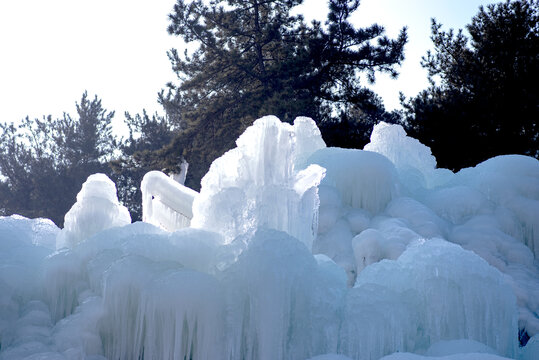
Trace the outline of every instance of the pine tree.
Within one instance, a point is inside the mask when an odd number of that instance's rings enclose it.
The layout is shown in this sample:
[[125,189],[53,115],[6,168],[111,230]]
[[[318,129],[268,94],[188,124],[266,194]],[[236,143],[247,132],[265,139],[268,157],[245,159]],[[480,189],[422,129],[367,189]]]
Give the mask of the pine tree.
[[478,13],[467,27],[470,37],[465,36],[464,31],[442,31],[440,25],[433,19],[432,28],[432,38],[436,52],[427,54],[422,64],[428,71],[432,85],[413,99],[403,102],[405,106],[405,118],[409,133],[431,147],[438,160],[438,165],[455,170],[476,164],[496,155],[515,153],[539,157],[537,120],[539,116],[539,89],[537,82],[539,75],[539,24],[538,20],[539,8],[537,0],[516,0],[480,8]]
[[[372,114],[384,112],[383,107],[372,92],[366,90],[360,77],[374,82],[376,72],[384,72],[397,76],[396,66],[403,60],[403,48],[406,41],[405,28],[396,40],[383,36],[384,28],[376,24],[364,29],[356,29],[349,21],[349,16],[359,7],[359,1],[331,0],[325,26],[318,22],[307,25],[300,15],[291,15],[291,11],[302,0],[230,0],[224,5],[222,1],[178,0],[170,17],[169,33],[181,37],[186,43],[195,43],[199,46],[193,53],[185,52],[182,56],[174,49],[168,55],[179,80],[178,84],[168,84],[168,90],[160,93],[160,100],[169,118],[174,120],[179,129],[178,134],[170,145],[153,154],[153,159],[162,159],[163,167],[175,167],[184,159],[190,163],[187,185],[196,188],[212,161],[234,145],[234,140],[258,117],[272,113],[284,121],[291,121],[299,115],[312,117],[328,132],[338,128],[342,118],[352,119],[354,110]],[[331,145],[337,145],[347,137],[329,136]],[[349,124],[358,125],[352,121],[348,120]]]
[[74,118],[65,112],[62,118],[54,119],[50,115],[39,119],[31,119],[27,117],[17,126],[13,124],[0,124],[0,172],[3,177],[0,181],[0,209],[4,215],[17,214],[29,217],[43,217],[50,218],[59,226],[63,225],[64,215],[74,203],[82,184],[90,174],[101,172],[112,175],[108,163],[117,145],[112,134],[111,125],[114,113],[105,110],[97,96],[91,101],[85,91],[76,107],[78,117]]
[[129,113],[125,113],[126,121],[129,131],[129,137],[123,140],[119,148],[121,154],[118,158],[113,160],[110,164],[115,174],[115,178],[118,191],[119,200],[129,209],[132,221],[142,220],[142,195],[140,190],[140,186],[142,179],[146,173],[152,170],[163,170],[166,172],[173,172],[174,169],[162,169],[160,163],[152,161],[149,155],[153,151],[157,150],[170,143],[174,133],[174,127],[171,123],[168,118],[159,116],[156,114],[151,117],[144,111],[142,115],[138,114],[132,117]]

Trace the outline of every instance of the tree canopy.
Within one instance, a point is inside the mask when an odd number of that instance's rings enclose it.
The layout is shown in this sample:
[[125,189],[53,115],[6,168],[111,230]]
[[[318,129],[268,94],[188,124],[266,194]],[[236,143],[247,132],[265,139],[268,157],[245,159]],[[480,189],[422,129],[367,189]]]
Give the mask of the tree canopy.
[[516,153],[539,158],[537,119],[539,115],[539,94],[537,82],[539,75],[539,8],[537,0],[516,0],[482,7],[467,27],[469,37],[462,31],[442,31],[442,25],[432,20],[432,40],[434,44],[434,52],[429,52],[421,64],[428,70],[431,86],[416,97],[403,102],[405,107],[405,124],[409,133],[430,147],[438,160],[438,165],[455,170],[476,164],[496,155]]
[[173,137],[174,131],[174,127],[167,117],[163,117],[155,114],[151,117],[144,111],[142,115],[138,114],[132,116],[128,113],[124,114],[126,118],[125,122],[128,126],[129,136],[121,141],[119,147],[120,155],[110,163],[112,169],[113,169],[117,187],[119,200],[129,209],[132,221],[142,220],[142,195],[140,189],[142,179],[146,173],[152,170],[160,170],[169,171],[160,167],[161,163],[151,156],[152,152],[157,150],[170,143]]
[[27,117],[19,124],[0,124],[0,190],[0,214],[18,214],[28,217],[46,217],[54,221],[58,226],[62,226],[65,214],[73,204],[82,184],[90,174],[101,172],[112,175],[108,164],[117,146],[111,130],[111,124],[114,114],[103,108],[97,96],[91,101],[85,91],[76,107],[77,118],[65,113],[62,118],[54,119],[49,115],[39,119],[31,119]]
[[366,81],[375,81],[376,72],[384,72],[397,77],[397,67],[404,58],[403,51],[407,38],[405,28],[395,40],[384,36],[384,28],[377,24],[357,30],[349,21],[349,17],[359,7],[359,1],[330,0],[327,20],[323,26],[320,22],[305,23],[301,15],[292,15],[292,11],[302,0],[268,0],[190,1],[178,0],[170,16],[169,33],[181,37],[185,42],[198,44],[196,50],[180,54],[175,49],[168,53],[178,79],[177,83],[168,83],[166,91],[161,92],[160,99],[169,119],[180,129],[171,144],[154,153],[154,159],[161,159],[163,168],[174,168],[184,159],[190,163],[187,185],[198,189],[200,178],[204,175],[212,161],[234,145],[234,140],[258,117],[272,113],[284,121],[291,121],[297,116],[309,116],[319,123],[328,142],[332,145],[350,146],[347,136],[336,136],[342,129],[361,128],[365,122],[386,114],[381,101],[374,93],[364,87]]

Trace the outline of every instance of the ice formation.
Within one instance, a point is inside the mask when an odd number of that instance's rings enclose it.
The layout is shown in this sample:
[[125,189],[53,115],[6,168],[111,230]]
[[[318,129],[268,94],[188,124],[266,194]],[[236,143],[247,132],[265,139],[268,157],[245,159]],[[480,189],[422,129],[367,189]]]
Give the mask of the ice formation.
[[[141,183],[143,214],[143,221],[160,227],[168,231],[174,231],[182,228],[189,227],[193,214],[193,203],[198,194],[197,192],[185,186],[172,177],[167,176],[163,173],[158,171],[150,171],[144,177]],[[187,168],[186,162],[182,163],[185,173]]]
[[301,359],[324,360],[370,359],[399,360],[470,359],[539,359],[539,285],[538,242],[539,161],[521,156],[501,156],[455,174],[437,167],[429,149],[409,137],[396,125],[378,124],[365,151],[326,148],[313,121],[299,117],[292,126],[270,116],[256,121],[238,140],[237,147],[215,161],[203,181],[200,195],[160,173],[149,173],[143,182],[145,222],[131,223],[116,199],[114,184],[102,174],[88,178],[61,231],[49,220],[0,217],[0,359]]
[[82,185],[82,189],[77,195],[77,201],[65,215],[64,227],[58,236],[57,243],[57,248],[68,247],[72,247],[89,237],[107,228],[118,226],[123,226],[132,222],[127,208],[119,203],[116,193],[116,186],[105,174],[94,174],[89,176],[86,182]]
[[226,241],[230,242],[239,236],[251,232],[260,227],[285,231],[301,240],[310,248],[318,225],[317,219],[318,199],[317,187],[324,176],[326,170],[316,165],[310,165],[303,169],[298,169],[297,165],[306,159],[312,152],[325,145],[321,139],[320,132],[312,120],[305,118],[296,119],[294,125],[283,123],[273,116],[268,116],[257,120],[236,140],[237,146],[213,162],[208,172],[201,181],[201,193],[194,199],[192,226],[212,230],[223,234]]

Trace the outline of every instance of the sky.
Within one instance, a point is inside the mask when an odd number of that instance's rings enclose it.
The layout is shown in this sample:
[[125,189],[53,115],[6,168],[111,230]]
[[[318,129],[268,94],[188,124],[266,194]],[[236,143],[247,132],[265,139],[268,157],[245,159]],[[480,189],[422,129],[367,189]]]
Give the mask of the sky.
[[[54,117],[61,117],[64,112],[75,114],[75,103],[86,89],[91,97],[97,95],[106,109],[116,111],[116,121],[122,121],[124,112],[139,113],[145,108],[149,113],[163,112],[157,101],[157,94],[167,82],[176,80],[166,53],[171,47],[182,51],[185,45],[178,37],[170,36],[166,31],[168,16],[176,0],[47,0],[0,1],[0,122],[15,122],[27,116],[32,118],[50,114]],[[425,70],[420,67],[420,60],[430,46],[430,20],[433,16],[447,28],[463,28],[477,12],[479,5],[494,2],[474,0],[362,0],[359,8],[352,18],[354,24],[364,27],[377,22],[385,27],[388,35],[395,37],[403,26],[408,26],[409,42],[404,50],[406,58],[400,70],[401,74],[397,81],[380,75],[373,89],[383,98],[387,109],[397,108],[399,90],[412,97],[428,85]],[[324,20],[327,9],[326,0],[305,0],[302,11],[308,19]]]

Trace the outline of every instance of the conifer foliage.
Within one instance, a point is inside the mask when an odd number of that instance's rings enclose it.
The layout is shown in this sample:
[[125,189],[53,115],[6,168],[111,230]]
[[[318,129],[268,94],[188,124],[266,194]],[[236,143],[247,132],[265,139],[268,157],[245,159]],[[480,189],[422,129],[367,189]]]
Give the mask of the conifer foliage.
[[432,20],[432,39],[435,50],[424,57],[422,65],[428,70],[432,86],[415,97],[403,102],[405,107],[405,123],[410,134],[429,146],[438,160],[438,165],[455,170],[474,165],[493,156],[513,153],[539,157],[539,133],[537,123],[539,116],[539,20],[539,2],[535,0],[515,0],[482,7],[467,27],[470,37],[466,36],[462,31],[443,31],[440,24]]
[[[303,0],[230,0],[226,1],[178,0],[170,16],[169,33],[197,46],[194,51],[186,51],[182,54],[175,50],[170,51],[169,56],[178,78],[177,83],[169,83],[159,98],[169,117],[179,128],[178,134],[170,145],[154,153],[155,158],[164,159],[162,168],[177,166],[183,158],[190,163],[187,185],[198,189],[200,180],[212,161],[234,145],[234,140],[258,117],[272,113],[284,121],[291,121],[297,116],[309,116],[319,122],[330,145],[340,145],[339,141],[349,139],[333,135],[341,130],[339,124],[349,127],[385,114],[382,104],[375,94],[363,87],[365,81],[374,81],[377,72],[384,72],[397,77],[397,67],[403,59],[403,49],[407,40],[405,28],[395,40],[384,36],[384,28],[377,24],[361,29],[355,28],[349,21],[350,15],[359,7],[359,1],[330,0],[327,20],[324,25],[319,22],[306,23],[300,15],[293,15],[293,10]],[[358,119],[352,116],[354,112],[363,116]]]
[[18,214],[28,217],[45,217],[54,221],[58,226],[62,226],[65,214],[75,202],[77,193],[88,176],[99,172],[111,175],[109,164],[117,145],[112,133],[111,124],[114,114],[103,108],[97,95],[92,101],[85,92],[76,107],[77,118],[65,113],[62,118],[54,119],[50,116],[31,120],[28,116],[18,125],[4,123],[0,124],[0,209],[0,215]]
[[134,116],[126,112],[125,115],[125,122],[129,131],[129,137],[123,138],[119,146],[120,155],[110,163],[112,169],[113,169],[117,187],[119,200],[129,209],[132,221],[137,221],[142,220],[142,196],[140,188],[141,182],[145,174],[152,170],[162,170],[169,173],[169,169],[160,168],[160,162],[155,159],[152,155],[153,152],[170,143],[173,137],[174,131],[174,127],[167,117],[160,116],[155,114],[150,117],[145,110],[142,115],[138,114]]

